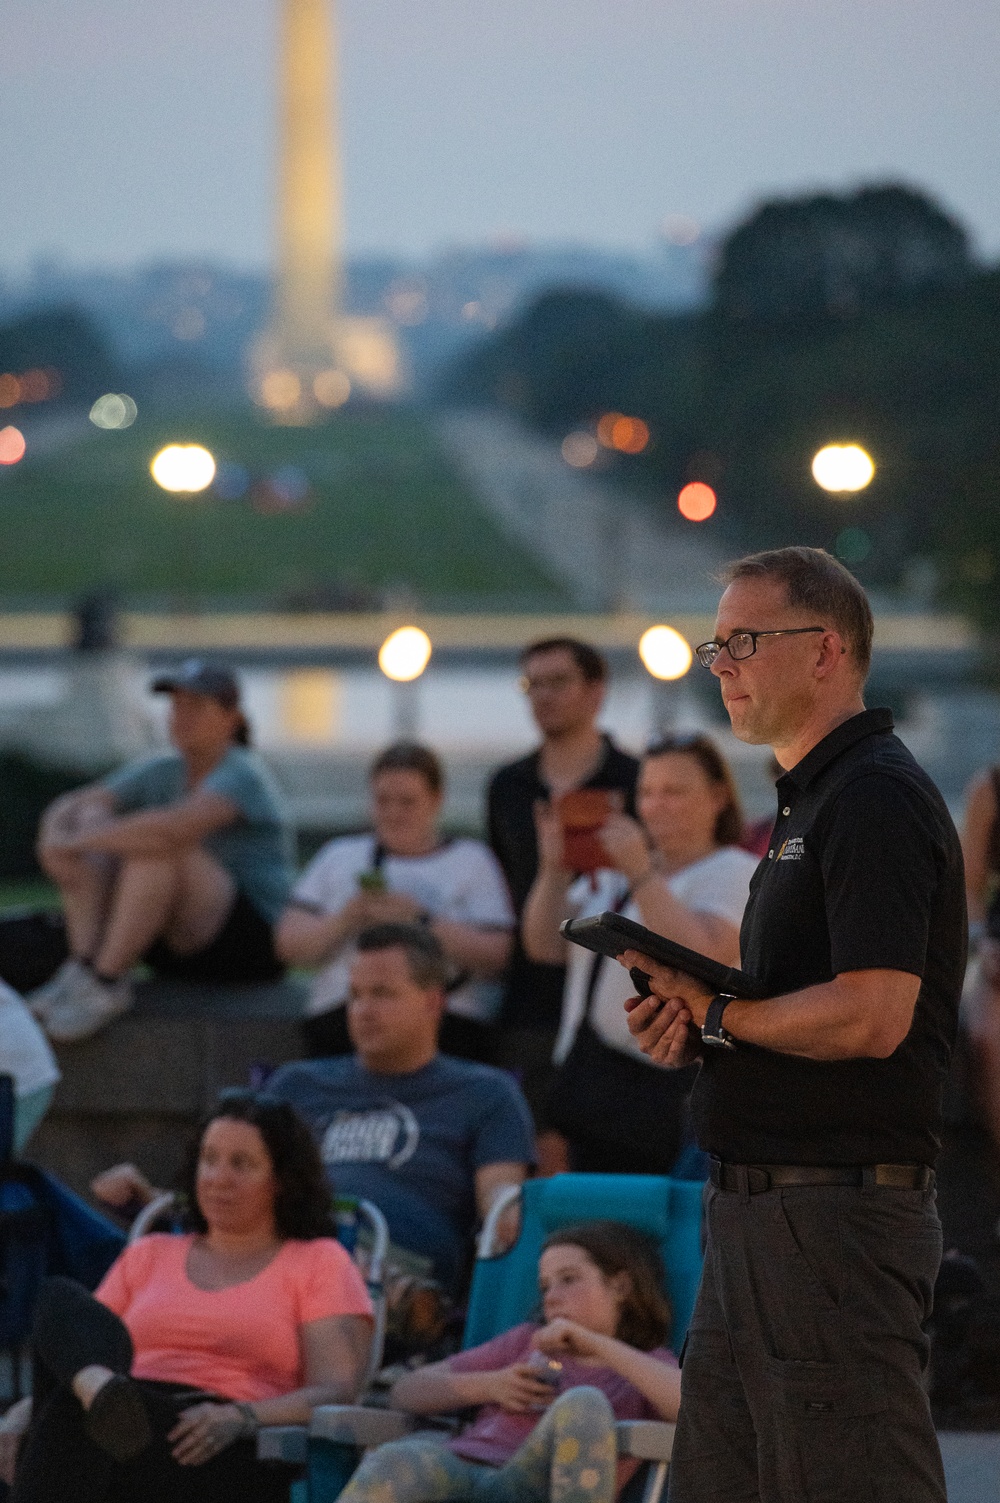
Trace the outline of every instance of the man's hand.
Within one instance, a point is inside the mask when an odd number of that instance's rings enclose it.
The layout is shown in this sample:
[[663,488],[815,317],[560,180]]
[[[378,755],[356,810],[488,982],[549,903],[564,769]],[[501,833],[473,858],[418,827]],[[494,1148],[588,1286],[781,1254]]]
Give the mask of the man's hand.
[[534,1412],[549,1405],[554,1397],[552,1387],[539,1379],[538,1370],[527,1363],[522,1362],[483,1376],[488,1379],[489,1402],[513,1413]]
[[702,1026],[712,994],[706,990],[703,983],[652,960],[640,952],[629,950],[617,958],[628,969],[636,968],[648,975],[652,996],[643,999],[633,998],[625,1001],[629,1030],[643,1052],[656,1063],[673,1068],[681,1068],[700,1057],[701,1043],[697,1030]]
[[361,927],[386,923],[414,923],[424,910],[419,901],[405,893],[393,891],[375,891],[361,894],[361,903],[366,922]]

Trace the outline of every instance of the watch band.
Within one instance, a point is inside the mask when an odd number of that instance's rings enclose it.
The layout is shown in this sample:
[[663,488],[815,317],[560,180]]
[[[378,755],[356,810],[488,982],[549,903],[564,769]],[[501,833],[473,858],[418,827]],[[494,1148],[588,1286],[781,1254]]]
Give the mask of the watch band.
[[722,1020],[725,1009],[734,998],[726,994],[716,994],[709,1003],[704,1024],[701,1030],[702,1040],[707,1045],[732,1050],[736,1048],[736,1042],[732,1035],[723,1027]]

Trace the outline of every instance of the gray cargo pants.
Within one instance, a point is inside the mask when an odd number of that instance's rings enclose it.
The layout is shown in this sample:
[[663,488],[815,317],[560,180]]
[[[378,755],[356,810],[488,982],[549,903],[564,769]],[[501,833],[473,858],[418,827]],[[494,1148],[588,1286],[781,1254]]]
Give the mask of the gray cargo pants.
[[669,1503],[946,1503],[944,1476],[923,1382],[929,1346],[921,1328],[929,1313],[941,1252],[941,1233],[933,1191],[841,1186],[729,1191],[706,1186],[707,1253],[702,1281],[684,1353],[681,1408],[670,1470]]

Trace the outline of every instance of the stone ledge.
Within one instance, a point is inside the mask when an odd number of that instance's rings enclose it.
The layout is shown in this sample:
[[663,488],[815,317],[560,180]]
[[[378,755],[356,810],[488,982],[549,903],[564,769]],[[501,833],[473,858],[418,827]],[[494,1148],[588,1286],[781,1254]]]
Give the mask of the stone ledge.
[[299,1027],[306,996],[306,985],[293,979],[274,984],[223,987],[156,980],[138,983],[136,1008],[91,1039],[56,1049],[62,1076],[50,1112],[30,1144],[29,1156],[83,1193],[94,1174],[116,1160],[132,1159],[161,1183],[175,1175],[190,1131],[224,1086],[248,1085],[254,1067],[270,1068],[302,1055]]

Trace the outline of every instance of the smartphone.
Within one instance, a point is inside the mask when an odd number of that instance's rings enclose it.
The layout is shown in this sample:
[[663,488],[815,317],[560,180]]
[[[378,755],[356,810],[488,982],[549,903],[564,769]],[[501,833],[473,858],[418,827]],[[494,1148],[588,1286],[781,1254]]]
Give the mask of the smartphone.
[[581,874],[588,874],[609,865],[609,858],[597,834],[613,813],[618,812],[621,806],[621,798],[617,789],[576,789],[562,795],[553,802],[563,829],[565,865],[572,871]]
[[[628,949],[638,950],[653,959],[704,983],[713,992],[744,998],[760,998],[766,994],[760,985],[743,971],[725,965],[668,939],[618,913],[607,912],[593,917],[565,920],[560,927],[562,935],[572,942],[606,956],[616,957]],[[634,967],[630,973],[643,995],[648,993],[648,978]],[[646,984],[639,983],[640,976]]]
[[373,869],[359,874],[357,878],[358,887],[363,891],[376,893],[387,891],[387,885],[385,877],[382,871],[377,869]]

